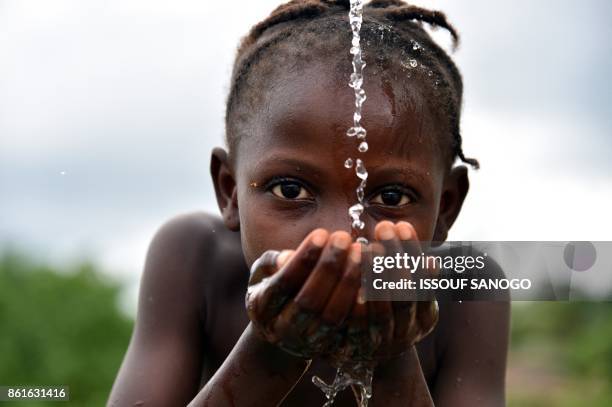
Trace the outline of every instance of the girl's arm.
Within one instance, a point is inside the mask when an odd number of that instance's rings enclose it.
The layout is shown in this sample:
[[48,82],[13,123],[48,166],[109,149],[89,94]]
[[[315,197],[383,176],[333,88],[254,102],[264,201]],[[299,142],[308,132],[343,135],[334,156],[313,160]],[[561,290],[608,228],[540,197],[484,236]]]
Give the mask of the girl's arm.
[[203,256],[209,256],[210,241],[205,234],[210,228],[205,217],[198,214],[178,217],[165,224],[156,234],[149,248],[140,286],[137,318],[130,344],[109,397],[108,406],[171,406],[186,405],[198,391],[201,376],[203,355],[202,347],[204,330],[200,313],[202,294],[201,273],[195,272],[203,261]]
[[215,406],[278,406],[300,379],[309,366],[309,361],[292,356],[279,348],[258,337],[250,323],[230,354],[223,364],[196,397],[188,406],[192,407]]
[[505,375],[509,328],[509,302],[470,302],[448,304],[448,317],[450,325],[446,332],[448,341],[442,357],[431,396],[414,347],[402,356],[381,363],[375,371],[372,406],[406,406],[406,400],[410,400],[410,406],[417,407],[463,407],[480,406],[501,407],[505,406]]
[[434,405],[442,407],[449,406],[458,407],[483,405],[481,406],[501,407],[505,406],[505,376],[509,334],[510,302],[499,302],[472,301],[460,303],[450,303],[448,317],[450,321],[448,342],[440,366],[433,391]]
[[420,364],[416,349],[413,345],[408,352],[396,358],[383,362],[376,368],[373,383],[373,394],[372,405],[376,406],[380,405],[385,407],[406,406],[408,399],[410,407],[433,407],[434,405],[431,395]]

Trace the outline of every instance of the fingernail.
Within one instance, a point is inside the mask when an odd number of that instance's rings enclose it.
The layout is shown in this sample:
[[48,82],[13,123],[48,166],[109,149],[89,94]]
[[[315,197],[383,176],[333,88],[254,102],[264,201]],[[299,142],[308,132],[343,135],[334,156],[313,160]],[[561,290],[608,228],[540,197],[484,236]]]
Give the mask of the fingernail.
[[293,252],[292,250],[284,250],[277,256],[276,263],[278,268],[282,267],[288,261],[290,257]]
[[352,261],[357,264],[359,264],[361,260],[361,245],[357,243],[358,244],[352,244],[351,246],[351,250],[349,256],[351,260]]
[[389,240],[393,239],[395,235],[392,224],[388,223],[384,223],[380,226],[379,233],[380,239],[385,240]]
[[349,235],[345,233],[338,233],[333,235],[332,240],[332,246],[337,249],[344,250],[345,250],[349,247],[351,243],[351,239]]
[[313,232],[312,241],[312,242],[315,246],[322,247],[324,246],[327,240],[327,233],[326,231],[322,229],[318,229]]
[[406,222],[399,222],[397,225],[398,233],[401,240],[409,240],[413,238],[413,235],[411,225]]

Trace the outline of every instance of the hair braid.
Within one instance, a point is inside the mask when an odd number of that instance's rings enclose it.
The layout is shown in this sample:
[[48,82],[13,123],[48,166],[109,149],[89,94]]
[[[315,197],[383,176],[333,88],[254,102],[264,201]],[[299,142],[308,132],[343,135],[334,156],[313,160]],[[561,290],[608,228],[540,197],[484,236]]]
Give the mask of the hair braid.
[[[340,27],[340,18],[344,20],[346,11],[350,8],[350,0],[292,0],[275,8],[269,17],[255,25],[241,41],[236,55],[226,109],[226,128],[228,147],[232,150],[237,138],[237,129],[252,112],[255,103],[245,95],[250,94],[252,98],[257,98],[261,91],[255,91],[259,86],[245,86],[249,77],[253,76],[259,65],[269,64],[263,71],[268,72],[279,68],[269,62],[262,62],[262,57],[269,49],[283,47],[289,52],[298,53],[297,49],[305,48],[303,42],[305,35],[312,43],[326,43],[334,36],[338,37],[347,33],[339,29],[329,29]],[[452,140],[451,145],[453,156],[478,169],[480,164],[474,158],[466,158],[462,149],[462,137],[460,131],[460,118],[463,88],[461,75],[453,61],[443,49],[438,46],[419,23],[423,23],[448,30],[453,40],[453,50],[457,48],[459,41],[459,33],[448,21],[444,13],[410,5],[401,0],[372,0],[364,6],[364,25],[367,20],[380,24],[386,20],[400,34],[401,42],[390,41],[379,51],[389,53],[406,49],[412,52],[406,44],[415,41],[425,45],[428,53],[420,55],[441,80],[443,100],[436,101],[446,113]],[[322,21],[330,21],[336,16],[336,25],[331,25]]]
[[386,12],[385,16],[390,20],[397,21],[415,20],[446,29],[451,35],[453,39],[453,47],[457,48],[459,41],[459,35],[455,28],[448,22],[444,13],[438,11],[434,11],[410,5],[404,5],[392,9]]

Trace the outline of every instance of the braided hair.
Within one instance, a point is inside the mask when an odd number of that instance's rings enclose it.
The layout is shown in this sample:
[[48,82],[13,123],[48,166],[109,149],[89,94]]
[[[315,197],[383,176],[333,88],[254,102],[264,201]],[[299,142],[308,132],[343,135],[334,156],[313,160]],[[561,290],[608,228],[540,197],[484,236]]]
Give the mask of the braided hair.
[[[245,124],[261,104],[265,95],[266,81],[271,79],[281,60],[292,64],[291,69],[302,69],[311,61],[316,50],[316,57],[338,56],[338,49],[345,49],[350,42],[347,18],[350,0],[292,0],[279,6],[264,20],[255,25],[241,41],[236,56],[233,69],[225,116],[227,144],[230,151],[234,150],[237,140],[244,136]],[[397,64],[399,58],[400,65],[426,78],[433,84],[434,97],[429,99],[442,114],[451,138],[450,154],[453,161],[457,158],[477,169],[480,165],[476,159],[465,157],[462,148],[462,139],[460,131],[460,118],[463,87],[461,75],[449,55],[434,41],[423,27],[423,23],[447,30],[453,39],[453,49],[459,45],[459,35],[442,12],[429,10],[408,4],[401,0],[371,0],[364,8],[361,36],[367,43],[375,42],[375,60],[383,70]],[[348,65],[343,59],[335,71],[340,72]],[[371,62],[366,55],[366,61]]]

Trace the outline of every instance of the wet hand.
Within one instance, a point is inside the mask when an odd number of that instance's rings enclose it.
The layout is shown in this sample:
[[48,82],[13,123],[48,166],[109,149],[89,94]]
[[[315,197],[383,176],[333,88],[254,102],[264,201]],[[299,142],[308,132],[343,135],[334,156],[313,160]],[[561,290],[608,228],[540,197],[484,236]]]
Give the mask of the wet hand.
[[249,317],[260,334],[268,341],[295,355],[307,358],[332,352],[341,340],[340,329],[343,322],[350,313],[355,303],[360,284],[360,245],[352,242],[349,234],[345,232],[335,232],[331,234],[322,229],[317,229],[308,235],[295,251],[288,250],[283,252],[271,251],[266,252],[253,264],[246,299],[246,306]]
[[[438,309],[436,301],[371,301],[365,302],[360,295],[346,323],[347,329],[343,344],[339,348],[332,357],[336,364],[348,360],[370,362],[397,357],[407,351],[433,329],[438,319]],[[394,255],[398,253],[419,256],[422,252],[422,248],[415,230],[410,223],[404,222],[393,223],[388,221],[378,223],[375,230],[376,241],[369,248],[377,254]],[[406,270],[394,270],[400,277],[413,278],[410,272]],[[426,269],[421,271],[433,275],[436,271]]]

